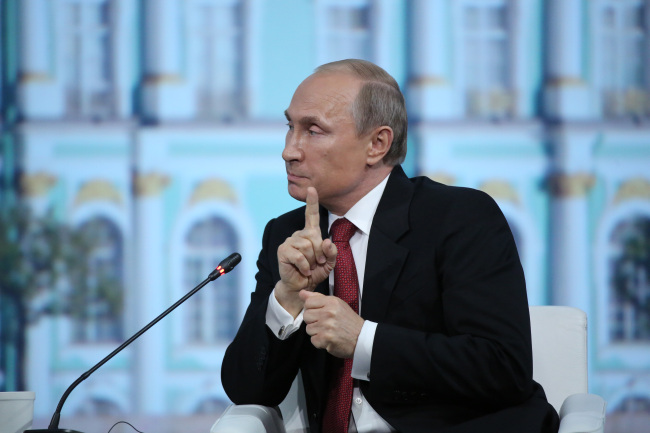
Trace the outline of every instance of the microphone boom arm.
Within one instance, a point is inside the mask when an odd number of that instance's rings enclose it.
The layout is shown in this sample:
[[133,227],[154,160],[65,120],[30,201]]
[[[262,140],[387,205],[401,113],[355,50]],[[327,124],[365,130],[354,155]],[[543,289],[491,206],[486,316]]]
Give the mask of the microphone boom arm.
[[208,283],[215,280],[226,273],[231,271],[241,260],[241,256],[237,253],[233,253],[225,259],[213,270],[209,276],[170,307],[146,325],[104,358],[83,374],[68,387],[61,398],[47,430],[38,429],[34,430],[28,430],[24,433],[65,432],[71,432],[71,430],[61,430],[58,426],[62,408],[67,398],[74,388],[89,377],[93,373],[138,338],[144,333],[201,289]]

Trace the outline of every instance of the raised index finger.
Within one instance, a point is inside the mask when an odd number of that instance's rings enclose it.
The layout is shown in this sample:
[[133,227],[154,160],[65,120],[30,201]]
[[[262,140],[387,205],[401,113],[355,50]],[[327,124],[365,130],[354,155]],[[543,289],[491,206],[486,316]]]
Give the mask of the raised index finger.
[[307,192],[306,200],[305,219],[305,228],[320,228],[320,219],[319,208],[318,195],[316,189],[312,187],[308,187]]

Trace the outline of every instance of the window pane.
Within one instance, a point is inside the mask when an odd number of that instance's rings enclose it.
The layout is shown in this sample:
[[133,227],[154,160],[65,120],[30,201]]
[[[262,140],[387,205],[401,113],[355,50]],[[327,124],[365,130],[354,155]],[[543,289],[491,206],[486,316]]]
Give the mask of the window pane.
[[464,44],[464,78],[467,91],[466,96],[466,114],[471,117],[498,118],[510,116],[514,111],[514,101],[512,85],[510,78],[511,57],[510,42],[510,32],[508,19],[509,9],[505,3],[491,3],[483,5],[476,3],[464,9]]
[[[219,287],[205,287],[186,302],[189,304],[185,318],[185,337],[188,342],[208,344],[229,342],[234,336],[238,324],[237,311],[238,299],[237,295],[238,281],[238,273],[236,269],[225,279],[221,280]],[[189,231],[186,236],[186,255],[184,263],[184,281],[187,287],[183,290],[188,291],[197,284],[204,280],[222,259],[237,249],[236,235],[232,226],[224,220],[216,217],[210,217],[196,223]]]
[[112,116],[114,112],[112,93],[112,52],[111,28],[112,2],[108,0],[93,2],[86,2],[75,0],[64,4],[65,27],[65,51],[64,55],[66,59],[66,102],[67,114],[72,117],[92,118],[106,118]]
[[605,116],[610,118],[645,117],[650,116],[650,106],[648,94],[648,41],[645,2],[635,1],[624,2],[616,1],[601,10],[602,17],[601,40],[597,49],[601,60],[600,64],[602,93],[602,108]]
[[73,282],[73,303],[79,306],[77,315],[74,319],[74,333],[76,342],[87,342],[118,341],[122,339],[123,273],[123,244],[122,237],[116,225],[105,217],[96,217],[85,223],[80,227],[79,232],[83,243],[87,246],[87,255],[86,260],[87,272],[81,274],[82,280]]
[[372,55],[371,32],[371,8],[368,6],[346,6],[337,5],[326,8],[326,12],[323,46],[326,52],[321,54],[323,59],[323,63],[346,58],[357,58],[370,60]]
[[614,230],[610,239],[610,339],[614,341],[650,341],[650,217],[633,217],[619,224]]

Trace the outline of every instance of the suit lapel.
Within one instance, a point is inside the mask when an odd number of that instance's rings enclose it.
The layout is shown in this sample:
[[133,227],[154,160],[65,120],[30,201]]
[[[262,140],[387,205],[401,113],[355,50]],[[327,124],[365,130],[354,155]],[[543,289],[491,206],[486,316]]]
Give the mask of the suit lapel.
[[400,166],[396,166],[389,179],[377,209],[371,228],[368,246],[362,300],[362,318],[378,322],[383,320],[388,309],[391,296],[402,268],[407,259],[409,250],[398,244],[398,240],[409,230],[408,217],[410,204],[413,193],[413,185],[405,174]]

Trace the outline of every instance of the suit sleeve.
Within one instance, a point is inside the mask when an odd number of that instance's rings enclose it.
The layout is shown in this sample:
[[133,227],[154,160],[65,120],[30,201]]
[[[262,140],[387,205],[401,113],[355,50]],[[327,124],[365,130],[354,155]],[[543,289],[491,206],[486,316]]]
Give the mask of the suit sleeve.
[[274,219],[266,225],[263,237],[263,247],[257,262],[256,289],[251,296],[251,301],[236,336],[227,349],[223,360],[221,373],[223,387],[234,404],[259,404],[269,406],[276,406],[284,399],[298,371],[300,352],[304,332],[297,332],[286,340],[281,340],[275,337],[266,325],[266,312],[269,296],[280,276],[277,270],[277,242],[274,238]]
[[437,286],[439,291],[440,317],[431,319],[441,321],[440,329],[434,331],[418,329],[387,323],[379,323],[374,341],[369,384],[372,394],[380,397],[383,403],[393,401],[395,394],[413,396],[418,399],[486,408],[499,408],[519,403],[529,398],[533,390],[530,326],[524,277],[514,241],[507,222],[496,204],[488,195],[472,190],[463,190],[447,209],[438,238],[429,240],[436,250],[434,266],[437,270]]

